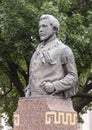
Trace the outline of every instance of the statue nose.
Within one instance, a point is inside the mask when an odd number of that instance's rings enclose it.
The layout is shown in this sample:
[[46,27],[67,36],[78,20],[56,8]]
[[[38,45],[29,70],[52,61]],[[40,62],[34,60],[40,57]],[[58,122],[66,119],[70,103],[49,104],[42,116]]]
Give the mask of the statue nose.
[[42,26],[39,30],[39,32],[42,32],[43,31]]

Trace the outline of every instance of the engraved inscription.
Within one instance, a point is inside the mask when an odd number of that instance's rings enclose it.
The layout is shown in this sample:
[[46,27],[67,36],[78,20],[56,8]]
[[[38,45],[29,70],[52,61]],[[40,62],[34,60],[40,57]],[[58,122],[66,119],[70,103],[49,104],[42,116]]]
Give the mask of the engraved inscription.
[[75,113],[71,113],[57,112],[46,112],[45,115],[45,124],[51,124],[52,123],[57,124],[61,124],[61,123],[65,125],[70,125],[68,124],[72,125],[76,125],[77,121],[77,114]]
[[19,118],[19,114],[15,114],[14,117],[14,124],[15,126],[19,126],[20,121]]

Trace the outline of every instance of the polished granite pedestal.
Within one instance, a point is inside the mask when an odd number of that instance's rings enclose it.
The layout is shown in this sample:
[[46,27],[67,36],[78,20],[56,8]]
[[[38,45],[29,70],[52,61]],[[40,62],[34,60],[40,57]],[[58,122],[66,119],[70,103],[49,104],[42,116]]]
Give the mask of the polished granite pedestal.
[[14,126],[13,130],[76,130],[77,128],[77,114],[74,110],[72,105],[72,101],[70,100],[61,99],[45,98],[20,98],[18,104],[17,110],[14,113]]

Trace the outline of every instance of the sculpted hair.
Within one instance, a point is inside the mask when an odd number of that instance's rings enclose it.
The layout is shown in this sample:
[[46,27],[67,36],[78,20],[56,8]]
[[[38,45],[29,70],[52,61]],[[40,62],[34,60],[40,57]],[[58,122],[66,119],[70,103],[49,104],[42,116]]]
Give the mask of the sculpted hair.
[[41,20],[48,19],[52,27],[56,29],[58,31],[56,33],[58,34],[60,27],[59,21],[53,16],[48,14],[45,14],[41,16],[40,19]]

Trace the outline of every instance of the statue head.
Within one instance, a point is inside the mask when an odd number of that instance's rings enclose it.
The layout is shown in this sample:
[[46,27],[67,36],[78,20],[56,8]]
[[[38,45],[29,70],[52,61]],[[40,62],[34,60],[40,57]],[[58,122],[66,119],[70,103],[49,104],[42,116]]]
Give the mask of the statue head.
[[40,17],[39,26],[39,32],[40,38],[42,41],[46,40],[54,35],[57,35],[59,31],[59,25],[60,27],[59,22],[54,16],[47,14],[45,14]]

